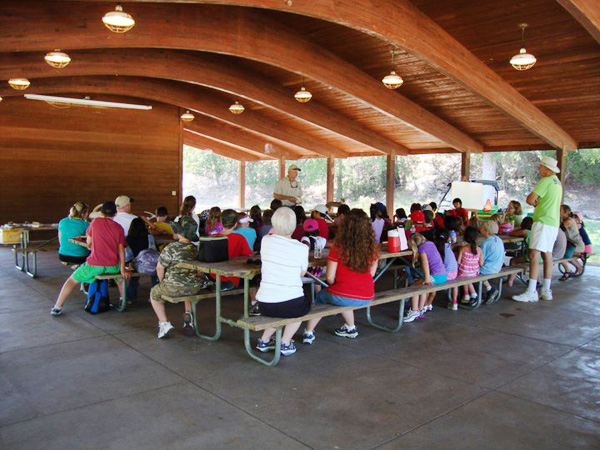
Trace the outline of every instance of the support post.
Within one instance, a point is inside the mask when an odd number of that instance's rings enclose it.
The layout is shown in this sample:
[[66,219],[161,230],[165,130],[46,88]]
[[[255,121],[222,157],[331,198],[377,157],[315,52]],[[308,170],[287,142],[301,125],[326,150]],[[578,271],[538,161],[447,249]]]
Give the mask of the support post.
[[285,159],[282,155],[279,160],[279,179],[283,178],[286,176],[285,163]]
[[326,195],[326,199],[327,203],[334,201],[334,179],[335,159],[332,155],[327,158],[327,180]]
[[[563,149],[557,149],[556,152],[556,157],[558,164],[559,169],[560,167],[560,173],[557,175],[561,183],[563,191],[563,199],[564,199],[566,187],[566,177],[567,161],[568,151]],[[563,201],[561,198],[561,203]]]
[[246,162],[244,161],[240,161],[240,175],[239,173],[240,179],[240,191],[239,195],[240,201],[240,208],[245,208],[245,192],[246,170]]
[[395,180],[396,156],[392,154],[387,155],[386,178],[386,205],[389,216],[394,214],[394,202]]
[[461,153],[461,181],[468,181],[470,177],[470,170],[471,152],[467,150],[466,152]]

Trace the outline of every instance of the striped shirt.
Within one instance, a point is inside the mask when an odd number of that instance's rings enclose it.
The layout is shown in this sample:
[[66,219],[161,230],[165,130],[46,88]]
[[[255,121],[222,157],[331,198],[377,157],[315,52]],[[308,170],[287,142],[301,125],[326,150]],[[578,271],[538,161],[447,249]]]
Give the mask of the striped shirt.
[[479,248],[476,254],[472,254],[468,246],[463,251],[461,260],[458,267],[458,277],[473,277],[478,276],[480,271],[479,260]]

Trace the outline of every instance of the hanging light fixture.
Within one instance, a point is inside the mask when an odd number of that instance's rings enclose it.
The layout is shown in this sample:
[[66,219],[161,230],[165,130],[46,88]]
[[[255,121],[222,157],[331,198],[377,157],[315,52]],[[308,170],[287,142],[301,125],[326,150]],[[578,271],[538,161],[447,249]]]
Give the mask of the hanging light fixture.
[[235,101],[235,103],[230,106],[229,109],[231,113],[236,114],[240,114],[244,112],[245,110],[244,106],[242,105],[237,101]]
[[384,84],[386,88],[391,89],[396,89],[400,87],[403,83],[403,79],[395,71],[395,60],[394,62],[395,56],[395,52],[392,48],[391,54],[392,52],[392,66],[393,70],[387,75],[382,79],[382,83]]
[[11,87],[16,90],[23,90],[27,89],[30,85],[31,84],[29,80],[25,78],[12,78],[8,80],[8,82]]
[[63,68],[67,66],[71,61],[71,59],[68,54],[64,53],[57,49],[57,50],[47,53],[44,58],[47,63],[51,66],[55,68]]
[[520,52],[516,55],[515,55],[510,59],[510,63],[516,70],[523,71],[527,70],[533,67],[537,61],[535,57],[531,54],[527,53],[525,47],[524,35],[525,29],[529,24],[523,23],[518,25],[521,29],[521,45]]
[[295,93],[294,97],[297,101],[301,103],[305,103],[309,102],[312,98],[312,96],[311,92],[307,90],[303,85],[300,90]]
[[110,11],[103,16],[102,20],[105,26],[111,31],[117,33],[124,33],[128,31],[134,27],[135,21],[131,15],[124,12],[122,7],[120,4],[116,4],[115,11]]
[[185,122],[190,122],[194,120],[195,118],[195,116],[188,110],[180,116],[181,120]]
[[0,95],[0,103],[3,99]]

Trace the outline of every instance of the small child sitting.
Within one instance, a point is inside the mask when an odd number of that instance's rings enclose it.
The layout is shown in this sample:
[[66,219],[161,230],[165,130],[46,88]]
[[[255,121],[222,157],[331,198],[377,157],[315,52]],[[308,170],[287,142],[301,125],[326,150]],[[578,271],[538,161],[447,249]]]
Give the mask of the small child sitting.
[[[196,295],[206,287],[207,282],[204,276],[200,276],[196,270],[181,267],[178,262],[198,260],[198,248],[192,243],[198,241],[196,221],[188,216],[181,216],[177,222],[171,223],[176,241],[167,245],[161,253],[157,267],[157,274],[160,282],[150,290],[150,301],[158,320],[159,329],[158,334],[159,339],[166,337],[174,328],[167,318],[164,301],[176,303],[182,302],[178,298]],[[185,307],[183,331],[185,336],[192,336],[194,332],[194,320],[190,301],[184,301]]]
[[[447,273],[441,256],[433,242],[427,240],[423,235],[416,233],[411,238],[411,247],[413,251],[413,266],[416,262],[418,256],[424,276],[424,280],[418,280],[413,284],[423,284],[428,285],[441,284],[447,281]],[[429,294],[422,294],[411,297],[412,304],[411,308],[404,317],[403,322],[410,322],[423,317],[426,312],[432,310],[432,304],[435,293]]]
[[223,225],[221,222],[221,209],[217,206],[215,206],[210,209],[208,220],[206,221],[205,232],[206,235],[215,235],[221,233],[223,229]]
[[[451,281],[456,279],[458,274],[458,264],[456,258],[449,241],[449,236],[447,231],[443,229],[435,231],[434,243],[443,260],[447,275],[447,281]],[[454,310],[458,310],[457,299],[457,291],[452,300],[448,305],[448,309]]]
[[244,213],[240,213],[238,217],[238,225],[234,232],[234,233],[241,234],[246,240],[250,249],[253,249],[257,238],[257,234],[254,228],[250,228],[253,219]]
[[162,206],[156,209],[155,214],[156,221],[154,222],[152,227],[150,230],[153,235],[173,235],[173,231],[171,225],[167,222],[168,216],[168,211],[166,207]]
[[[313,219],[306,219],[303,224],[304,235],[299,242],[301,242],[309,247],[309,251],[314,251],[318,248],[322,252],[327,243],[327,240],[318,234],[319,230],[317,221]],[[307,270],[319,279],[323,274],[323,267],[319,266],[311,267]],[[320,289],[320,285],[316,284],[315,287],[317,294]]]
[[[490,220],[485,222],[480,226],[479,230],[484,240],[481,246],[483,262],[480,271],[481,275],[495,274],[501,271],[505,257],[505,252],[502,240],[497,236],[498,230],[498,224]],[[483,282],[486,289],[486,298],[485,303],[489,304],[498,300],[500,294],[498,289],[494,288],[487,280]]]
[[327,220],[331,223],[333,222],[332,218],[328,215],[327,207],[324,205],[319,205],[312,210],[311,214],[311,218],[317,220],[319,227],[319,235],[329,241],[329,228]]
[[[508,234],[511,236],[520,237],[524,237],[523,253],[522,255],[511,258],[510,262],[510,266],[513,266],[524,263],[529,263],[529,246],[531,234],[531,230],[533,223],[533,219],[530,217],[525,217],[521,222],[520,227],[515,229]],[[511,274],[508,278],[507,286],[513,286],[514,281],[518,274]]]
[[[472,278],[478,276],[480,272],[480,267],[483,263],[482,251],[478,246],[476,242],[480,232],[474,227],[466,227],[464,234],[464,245],[460,248],[457,259],[458,267],[458,278]],[[477,294],[472,283],[464,285],[464,296],[460,303],[472,305],[477,304]],[[453,289],[453,298],[458,297],[458,286]]]

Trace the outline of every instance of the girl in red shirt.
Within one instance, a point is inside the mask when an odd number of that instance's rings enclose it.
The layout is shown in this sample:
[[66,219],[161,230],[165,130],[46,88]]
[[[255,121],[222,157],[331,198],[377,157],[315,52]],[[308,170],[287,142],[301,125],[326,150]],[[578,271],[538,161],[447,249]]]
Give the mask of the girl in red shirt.
[[[376,241],[369,217],[362,209],[352,209],[341,223],[328,258],[326,276],[329,287],[320,291],[316,298],[316,303],[326,303],[342,306],[363,306],[374,299],[374,286],[373,277],[376,272],[379,253],[379,247]],[[341,327],[334,330],[335,334],[340,337],[355,338],[359,335],[354,322],[353,310],[341,313],[346,323]],[[320,319],[312,319],[308,323],[303,336],[303,344],[311,344],[315,341],[314,330]]]

